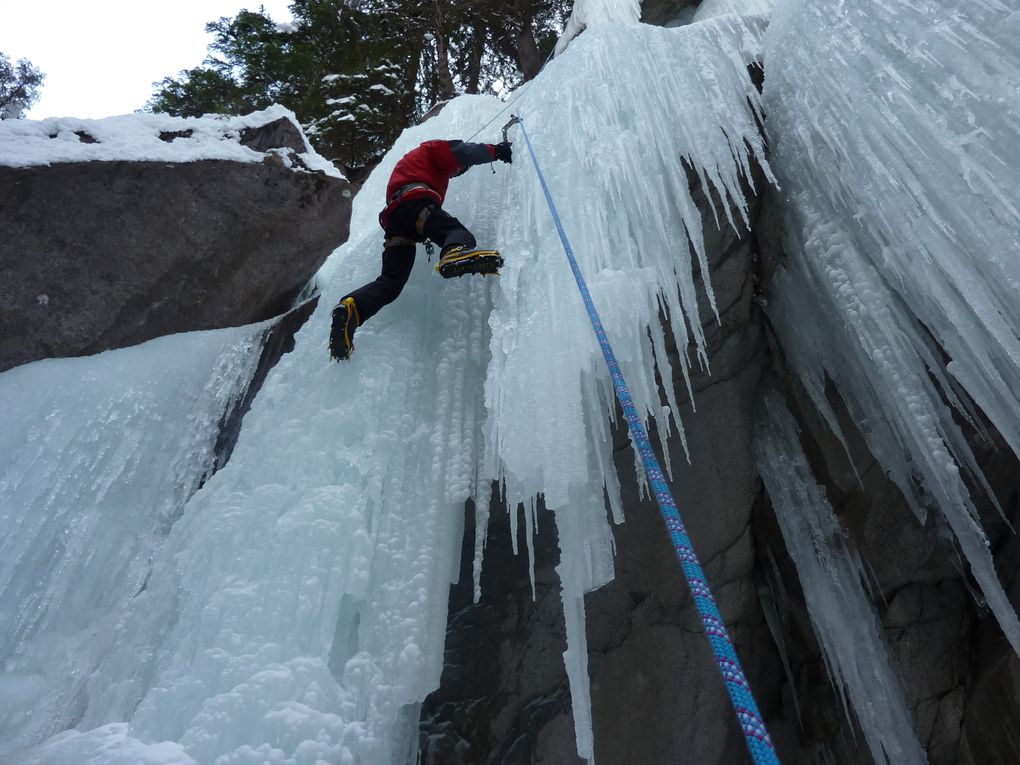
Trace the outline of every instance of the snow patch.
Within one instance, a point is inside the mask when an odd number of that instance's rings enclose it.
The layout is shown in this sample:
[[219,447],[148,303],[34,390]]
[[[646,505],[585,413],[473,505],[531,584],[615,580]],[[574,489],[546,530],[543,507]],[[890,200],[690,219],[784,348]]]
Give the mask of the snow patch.
[[[58,163],[100,161],[146,161],[178,163],[205,160],[226,160],[239,162],[260,163],[266,159],[267,153],[257,152],[239,143],[243,130],[263,126],[282,118],[291,121],[297,130],[301,129],[293,112],[278,104],[264,110],[240,117],[209,115],[198,118],[173,117],[161,114],[131,114],[100,119],[52,118],[41,120],[0,120],[0,166],[17,167],[43,166]],[[298,155],[306,168],[339,178],[343,177],[333,164],[315,152],[302,134],[305,149]]]

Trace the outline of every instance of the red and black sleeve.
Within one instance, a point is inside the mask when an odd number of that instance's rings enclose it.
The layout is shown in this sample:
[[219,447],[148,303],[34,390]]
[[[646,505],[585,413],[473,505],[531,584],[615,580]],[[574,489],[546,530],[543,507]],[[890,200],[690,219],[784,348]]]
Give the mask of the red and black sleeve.
[[490,163],[496,159],[494,146],[489,144],[471,143],[456,140],[448,142],[452,154],[458,165],[460,172],[476,165]]

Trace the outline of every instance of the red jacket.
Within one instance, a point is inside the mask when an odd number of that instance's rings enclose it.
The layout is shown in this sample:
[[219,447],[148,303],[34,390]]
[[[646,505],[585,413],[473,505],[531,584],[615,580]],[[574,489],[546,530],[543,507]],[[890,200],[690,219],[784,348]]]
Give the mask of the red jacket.
[[[462,141],[431,140],[423,143],[400,159],[392,172],[386,190],[387,206],[380,214],[380,223],[385,227],[388,217],[398,204],[414,199],[431,198],[441,205],[445,199],[449,180],[477,164],[490,163],[495,160],[495,147],[490,144],[467,143]],[[402,190],[410,184],[424,184],[423,186]]]

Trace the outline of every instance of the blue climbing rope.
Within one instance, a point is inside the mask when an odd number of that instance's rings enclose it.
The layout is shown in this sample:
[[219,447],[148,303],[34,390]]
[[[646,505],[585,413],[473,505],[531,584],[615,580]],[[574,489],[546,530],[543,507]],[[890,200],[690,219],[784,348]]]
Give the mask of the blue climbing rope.
[[779,761],[728,634],[671,493],[620,369],[566,234],[523,121],[518,120],[545,196],[585,306],[611,374],[616,393],[625,415],[633,440],[637,444],[649,484],[652,488],[703,624],[755,765],[779,765]]

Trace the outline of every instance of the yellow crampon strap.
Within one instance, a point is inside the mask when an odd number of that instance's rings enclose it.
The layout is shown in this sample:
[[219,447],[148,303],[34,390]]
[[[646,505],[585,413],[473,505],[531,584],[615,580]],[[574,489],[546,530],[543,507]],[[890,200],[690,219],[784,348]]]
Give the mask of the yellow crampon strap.
[[465,250],[456,248],[448,254],[442,256],[435,269],[439,270],[440,266],[445,266],[454,263],[466,260],[482,258],[487,258],[500,255],[499,251],[491,250]]
[[356,327],[361,325],[360,314],[356,302],[352,297],[346,297],[341,302],[348,306],[354,317],[356,322]]

